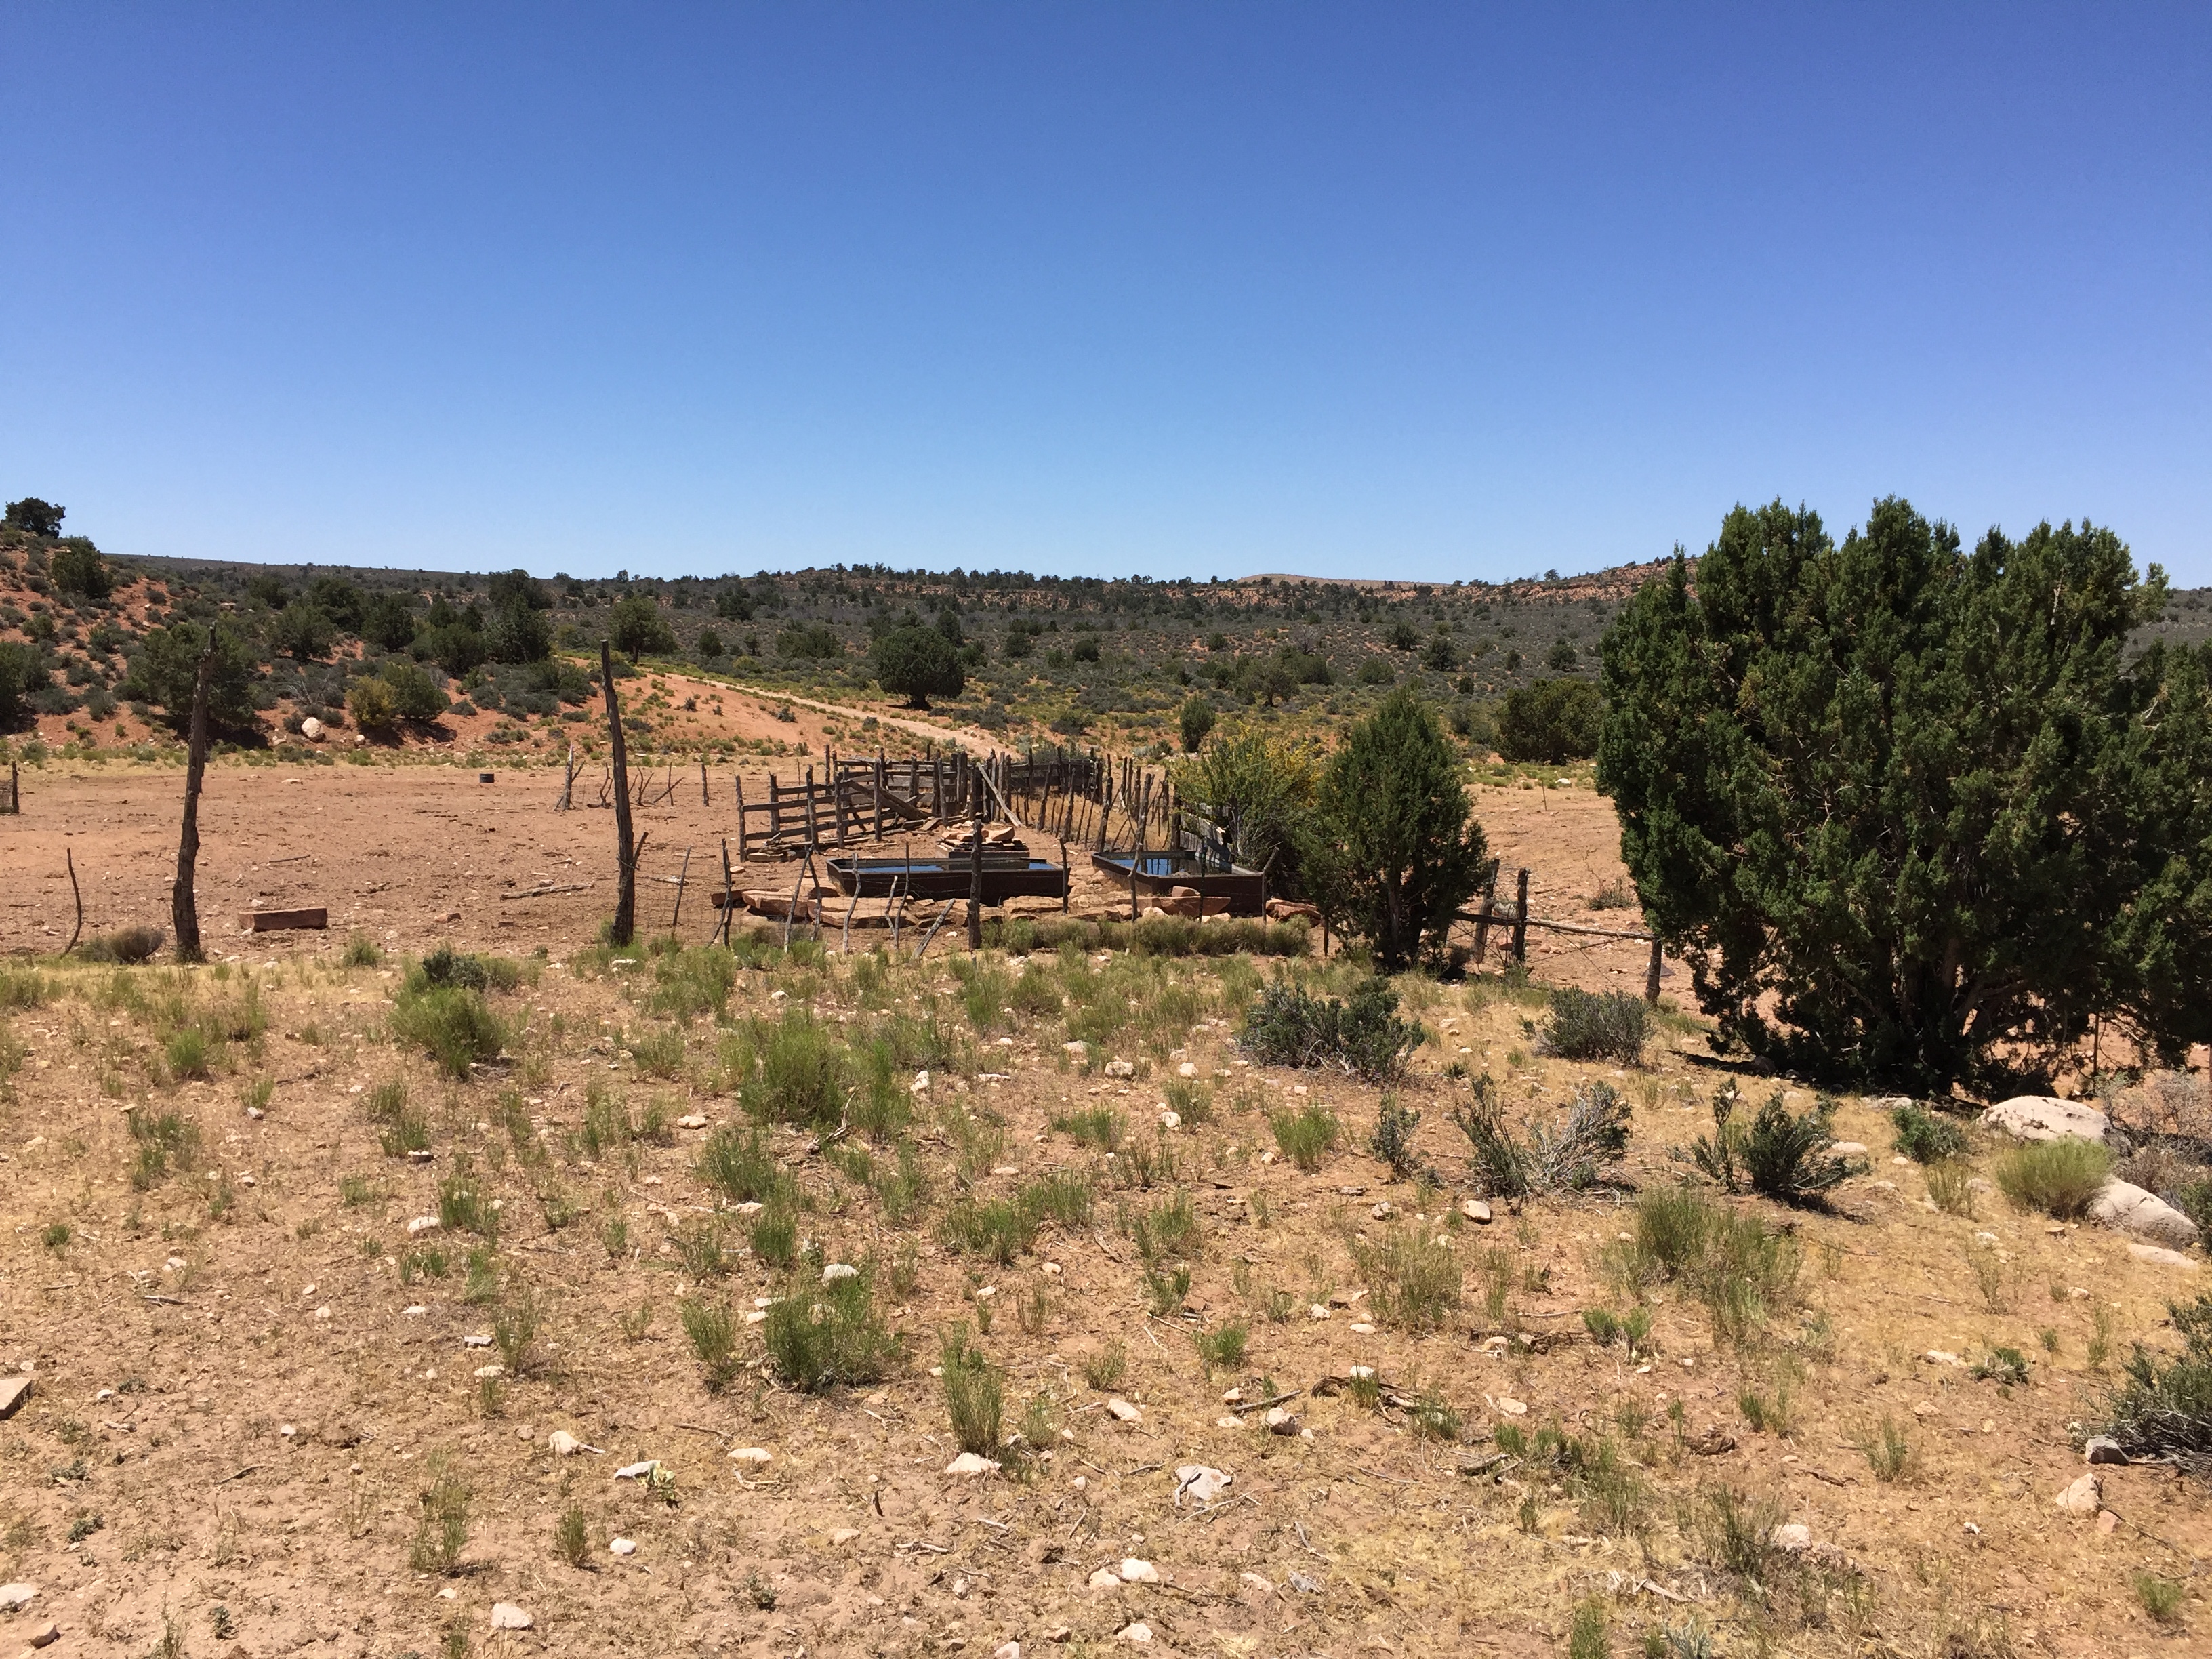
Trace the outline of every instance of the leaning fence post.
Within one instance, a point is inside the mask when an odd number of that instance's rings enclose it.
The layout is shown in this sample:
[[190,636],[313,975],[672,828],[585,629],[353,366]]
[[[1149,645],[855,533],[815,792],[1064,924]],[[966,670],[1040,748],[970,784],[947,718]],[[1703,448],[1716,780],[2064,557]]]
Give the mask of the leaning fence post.
[[1516,963],[1525,964],[1529,878],[1529,871],[1524,866],[1516,872],[1516,900],[1511,945],[1513,958]]

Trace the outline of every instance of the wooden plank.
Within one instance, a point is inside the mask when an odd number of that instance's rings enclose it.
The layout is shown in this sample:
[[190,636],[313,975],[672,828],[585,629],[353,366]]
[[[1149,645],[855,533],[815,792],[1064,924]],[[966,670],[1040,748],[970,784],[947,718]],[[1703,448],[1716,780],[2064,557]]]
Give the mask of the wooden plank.
[[256,933],[277,931],[326,929],[328,923],[326,908],[319,907],[281,910],[241,912],[240,926],[246,931]]

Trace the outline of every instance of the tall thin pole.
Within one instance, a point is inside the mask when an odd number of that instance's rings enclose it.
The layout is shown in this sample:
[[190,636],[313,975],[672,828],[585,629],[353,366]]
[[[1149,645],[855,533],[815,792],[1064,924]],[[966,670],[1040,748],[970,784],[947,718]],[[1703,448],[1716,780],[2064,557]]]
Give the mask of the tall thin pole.
[[969,950],[977,951],[981,948],[982,857],[984,821],[980,795],[975,803],[972,823],[971,863],[971,884],[967,926]]
[[635,932],[635,852],[627,778],[626,748],[611,665],[611,645],[602,641],[603,688],[610,732],[614,803],[617,836],[618,880],[617,908],[609,935],[609,943],[620,949],[632,944]]
[[190,731],[185,804],[173,897],[173,919],[178,960],[192,963],[204,960],[196,906],[195,877],[199,841],[197,815],[204,780],[208,740],[208,705],[216,647],[216,635],[212,628],[198,667]]

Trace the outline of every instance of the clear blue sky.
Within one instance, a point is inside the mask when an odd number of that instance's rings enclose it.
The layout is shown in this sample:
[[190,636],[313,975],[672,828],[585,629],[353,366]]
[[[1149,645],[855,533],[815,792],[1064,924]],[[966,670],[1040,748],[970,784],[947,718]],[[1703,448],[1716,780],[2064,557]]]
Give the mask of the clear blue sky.
[[1808,501],[1839,531],[1892,491],[1965,531],[2090,515],[2185,581],[2212,582],[2212,7],[2180,5],[1676,8],[1144,4],[95,6],[72,2],[0,12],[9,112],[1,124],[0,492],[61,500],[75,529],[119,553],[667,574],[850,562],[1203,577],[1272,570],[1443,580],[1582,569],[1703,546],[1735,501]]

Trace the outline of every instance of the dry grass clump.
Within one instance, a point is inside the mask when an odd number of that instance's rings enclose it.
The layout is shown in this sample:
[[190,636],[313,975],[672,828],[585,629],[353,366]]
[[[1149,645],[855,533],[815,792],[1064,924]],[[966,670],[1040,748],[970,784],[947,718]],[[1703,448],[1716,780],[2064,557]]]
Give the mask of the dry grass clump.
[[2112,1150],[2100,1144],[2070,1136],[2020,1145],[2000,1154],[1991,1167],[1991,1178],[2008,1200],[2019,1211],[2047,1214],[2059,1219],[2076,1218],[2085,1212],[2111,1175],[2114,1160]]

